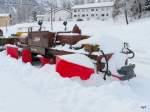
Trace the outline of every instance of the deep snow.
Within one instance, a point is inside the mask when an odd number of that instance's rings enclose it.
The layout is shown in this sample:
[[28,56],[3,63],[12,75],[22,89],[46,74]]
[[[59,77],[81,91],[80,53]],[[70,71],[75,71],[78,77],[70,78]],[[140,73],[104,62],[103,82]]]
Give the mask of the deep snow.
[[[87,42],[100,43],[101,47],[104,51],[108,52],[112,51],[119,54],[119,50],[121,50],[122,41],[126,41],[130,43],[131,47],[136,52],[136,58],[132,62],[136,64],[136,71],[137,77],[129,81],[122,82],[111,80],[103,81],[101,76],[93,75],[90,80],[82,82],[80,79],[64,79],[59,76],[55,71],[55,66],[47,65],[40,69],[34,67],[29,64],[25,64],[17,60],[13,59],[6,55],[6,52],[0,53],[0,90],[3,92],[0,92],[0,109],[5,112],[11,112],[9,111],[19,112],[21,109],[31,111],[36,109],[40,112],[40,109],[44,111],[77,112],[84,112],[82,111],[91,112],[149,112],[150,110],[150,75],[149,77],[150,69],[149,70],[150,64],[149,58],[150,52],[149,50],[150,46],[149,42],[150,38],[149,37],[150,33],[149,30],[150,20],[146,19],[127,25],[121,23],[117,24],[111,21],[107,21],[103,22],[99,21],[79,22],[77,23],[81,28],[85,34],[87,33],[95,39],[92,39]],[[11,33],[17,31],[16,27],[28,26],[28,23],[23,25],[17,25],[10,28]],[[55,25],[55,30],[61,30],[62,23],[58,22]],[[71,29],[76,22],[69,22],[68,28]],[[117,62],[118,58],[114,57],[117,59],[111,60],[114,63],[121,63]],[[51,28],[50,27],[45,23],[47,28]],[[8,31],[6,34],[7,35],[11,34]],[[15,102],[15,106],[11,106],[14,104],[11,102]],[[21,108],[17,109],[17,104]],[[144,109],[141,107],[146,107]],[[42,103],[35,103],[40,102]],[[5,89],[8,88],[8,90]]]

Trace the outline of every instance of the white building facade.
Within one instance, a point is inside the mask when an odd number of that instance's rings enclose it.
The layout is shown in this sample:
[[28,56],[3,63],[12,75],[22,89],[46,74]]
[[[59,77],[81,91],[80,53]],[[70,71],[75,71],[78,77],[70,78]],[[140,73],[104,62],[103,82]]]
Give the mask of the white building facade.
[[37,16],[37,21],[41,21],[40,20],[44,21],[48,21],[48,17],[45,15],[37,15],[36,18]]
[[93,3],[81,5],[77,5],[73,7],[72,8],[72,18],[75,20],[83,19],[84,20],[89,20],[93,19],[100,20],[106,20],[110,18],[112,18],[112,14],[113,10],[114,2],[100,2],[98,3]]
[[72,15],[72,12],[70,10],[64,9],[59,9],[55,11],[54,14],[54,20],[57,21],[64,21],[70,19],[71,19]]
[[55,21],[61,21],[70,20],[72,18],[72,14],[71,10],[63,9],[53,9],[52,13],[51,10],[48,10],[46,14],[42,15],[37,15],[37,20],[50,21],[51,19],[51,14],[52,16],[52,20]]

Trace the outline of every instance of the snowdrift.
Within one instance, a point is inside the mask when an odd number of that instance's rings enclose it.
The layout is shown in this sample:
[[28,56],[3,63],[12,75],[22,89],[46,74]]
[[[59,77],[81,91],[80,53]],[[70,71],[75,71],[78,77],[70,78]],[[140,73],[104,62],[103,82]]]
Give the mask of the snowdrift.
[[[150,47],[149,40],[150,42],[149,34],[150,36],[149,27],[150,23],[149,19],[144,20],[129,24],[129,26],[124,25],[116,24],[111,21],[103,22],[98,21],[84,22],[79,22],[78,25],[83,29],[83,33],[88,33],[95,38],[100,39],[95,43],[100,42],[103,49],[107,51],[113,50],[116,55],[110,63],[114,63],[115,61],[115,66],[111,65],[111,70],[116,69],[120,66],[119,60],[123,60],[120,57],[120,53],[117,52],[122,44],[121,40],[130,42],[131,47],[134,48],[136,55],[136,59],[132,61],[137,65],[136,71],[137,77],[130,81],[120,82],[111,80],[103,81],[101,76],[94,75],[87,81],[82,81],[78,78],[74,79],[63,79],[59,74],[55,72],[55,67],[51,65],[46,65],[42,68],[37,68],[33,67],[30,63],[25,64],[20,60],[13,59],[8,56],[6,52],[1,52],[0,55],[0,110],[3,111],[8,112],[12,111],[16,112],[32,110],[37,112],[41,110],[45,111],[66,112],[84,112],[82,111],[91,112],[141,112],[150,111],[150,87],[148,86],[150,83],[150,75],[149,77],[150,70],[149,68],[150,64],[149,57],[150,53],[149,49]],[[17,31],[17,27],[28,26],[30,24],[23,24],[10,27],[9,30],[12,32],[5,32],[6,37],[7,36]],[[64,28],[60,26],[61,22],[57,22],[54,29],[57,30]],[[75,22],[70,22],[68,28],[71,29]],[[42,102],[34,106],[33,105],[37,102]],[[25,85],[26,89],[22,90],[22,89]],[[112,37],[111,41],[106,41],[111,38]],[[48,30],[49,26],[45,25]],[[118,41],[120,41],[120,45],[118,45]],[[13,92],[17,90],[17,93]],[[112,42],[113,44],[109,44]],[[13,88],[16,87],[16,89]]]

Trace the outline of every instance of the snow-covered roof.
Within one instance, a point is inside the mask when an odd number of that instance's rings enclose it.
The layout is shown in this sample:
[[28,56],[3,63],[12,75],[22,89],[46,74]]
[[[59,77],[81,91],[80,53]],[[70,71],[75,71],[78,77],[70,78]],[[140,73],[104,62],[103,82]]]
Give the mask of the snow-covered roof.
[[71,13],[71,10],[66,9],[62,8],[57,8],[59,9],[55,10],[55,13],[63,10],[63,11],[67,11],[67,12]]
[[9,14],[7,14],[3,13],[5,14],[0,14],[0,17],[6,17],[11,15]]
[[[53,8],[53,13],[55,13],[63,10],[71,13],[71,10],[70,10],[63,8],[55,8],[54,10]],[[48,12],[51,13],[51,9],[49,9]]]
[[[72,63],[82,66],[94,69],[94,64],[93,64],[91,59],[88,57],[84,55],[80,54],[68,54],[70,55],[65,55],[59,56],[57,56],[61,58],[59,59],[62,59],[71,63]],[[80,61],[79,62],[79,60],[80,60]]]
[[105,7],[112,6],[115,4],[112,2],[102,2],[100,3],[92,3],[80,5],[76,5],[73,7],[71,8],[74,9],[87,8],[101,7]]
[[45,15],[37,15],[37,17],[45,17]]

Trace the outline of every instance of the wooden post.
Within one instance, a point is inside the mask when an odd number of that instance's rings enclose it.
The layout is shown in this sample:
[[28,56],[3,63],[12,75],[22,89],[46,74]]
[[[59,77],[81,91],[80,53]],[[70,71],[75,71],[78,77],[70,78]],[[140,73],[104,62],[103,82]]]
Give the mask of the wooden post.
[[126,6],[126,1],[124,4],[124,10],[126,22],[127,26],[129,23],[128,18],[128,14]]

